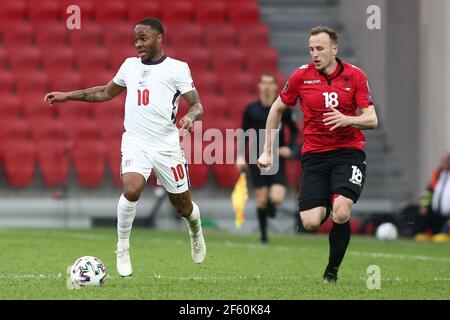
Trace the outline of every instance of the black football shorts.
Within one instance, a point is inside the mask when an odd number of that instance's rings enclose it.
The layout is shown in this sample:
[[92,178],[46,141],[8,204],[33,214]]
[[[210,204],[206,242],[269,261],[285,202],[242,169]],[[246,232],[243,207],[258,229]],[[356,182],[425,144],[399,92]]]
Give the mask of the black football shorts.
[[254,188],[258,188],[266,186],[269,187],[274,184],[279,184],[284,186],[286,185],[285,168],[285,164],[283,159],[280,159],[279,168],[276,174],[272,175],[262,175],[260,170],[257,166],[253,164],[249,165],[249,170],[252,183]]
[[366,177],[366,155],[364,151],[356,149],[341,149],[318,153],[312,153],[302,156],[302,162],[301,191],[299,197],[299,211],[305,211],[319,206],[330,207],[333,194],[339,194],[352,200],[356,203],[361,193]]

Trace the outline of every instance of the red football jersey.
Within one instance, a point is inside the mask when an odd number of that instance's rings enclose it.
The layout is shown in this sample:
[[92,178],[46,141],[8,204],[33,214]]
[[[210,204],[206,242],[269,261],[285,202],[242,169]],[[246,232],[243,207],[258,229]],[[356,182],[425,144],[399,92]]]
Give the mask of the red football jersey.
[[313,63],[302,66],[291,75],[280,95],[284,105],[295,106],[298,99],[304,116],[304,143],[301,154],[321,152],[339,149],[364,149],[365,143],[365,137],[361,130],[352,127],[340,128],[330,131],[331,126],[326,126],[323,121],[325,117],[323,114],[329,111],[331,107],[337,108],[341,113],[355,117],[357,108],[362,109],[374,104],[373,102],[365,73],[361,69],[337,59],[338,65],[335,72],[328,76],[318,71]]

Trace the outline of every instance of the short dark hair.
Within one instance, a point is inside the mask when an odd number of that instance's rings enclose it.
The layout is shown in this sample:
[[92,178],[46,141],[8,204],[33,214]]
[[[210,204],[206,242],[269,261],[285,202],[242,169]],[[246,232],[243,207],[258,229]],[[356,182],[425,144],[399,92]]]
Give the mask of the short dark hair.
[[154,18],[147,18],[140,20],[137,24],[145,25],[149,25],[151,28],[151,29],[155,30],[160,34],[164,35],[164,29],[161,23],[158,19]]
[[326,26],[320,25],[321,26],[317,26],[311,29],[310,34],[310,36],[316,35],[321,33],[325,33],[328,34],[332,42],[332,44],[338,44],[338,36],[336,31],[335,30],[331,28]]
[[263,77],[265,77],[265,76],[273,78],[274,82],[277,83],[277,77],[275,76],[276,75],[270,72],[265,72],[261,74],[259,80],[259,82],[261,82]]

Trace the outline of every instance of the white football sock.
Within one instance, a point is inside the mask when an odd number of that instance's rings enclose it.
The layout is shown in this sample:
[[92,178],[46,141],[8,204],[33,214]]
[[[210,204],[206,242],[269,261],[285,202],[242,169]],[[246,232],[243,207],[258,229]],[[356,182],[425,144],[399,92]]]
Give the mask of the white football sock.
[[192,202],[193,208],[193,210],[189,217],[184,218],[189,229],[194,236],[198,234],[201,230],[200,210],[199,209],[196,203]]
[[123,194],[122,194],[119,200],[117,210],[117,219],[118,217],[117,225],[118,241],[117,246],[118,250],[123,250],[121,249],[129,248],[129,240],[131,232],[132,226],[136,213],[136,208],[137,202],[131,202],[125,198]]

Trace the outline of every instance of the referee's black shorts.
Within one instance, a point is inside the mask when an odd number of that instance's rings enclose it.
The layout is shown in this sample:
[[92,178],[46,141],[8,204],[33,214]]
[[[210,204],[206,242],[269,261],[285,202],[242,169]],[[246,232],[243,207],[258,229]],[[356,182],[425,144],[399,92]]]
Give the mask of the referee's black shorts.
[[305,154],[302,159],[301,192],[299,196],[299,211],[305,211],[319,206],[330,207],[333,194],[339,194],[352,200],[356,203],[361,193],[366,177],[366,155],[364,151],[356,149],[340,149],[325,152]]
[[277,173],[273,175],[262,175],[260,170],[257,165],[251,164],[249,166],[250,177],[252,182],[253,187],[256,188],[265,187],[265,186],[269,187],[274,184],[279,184],[285,186],[286,184],[285,170],[285,166],[284,159],[279,159],[279,169]]

